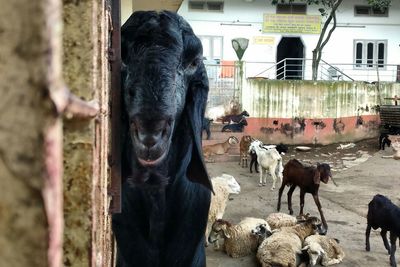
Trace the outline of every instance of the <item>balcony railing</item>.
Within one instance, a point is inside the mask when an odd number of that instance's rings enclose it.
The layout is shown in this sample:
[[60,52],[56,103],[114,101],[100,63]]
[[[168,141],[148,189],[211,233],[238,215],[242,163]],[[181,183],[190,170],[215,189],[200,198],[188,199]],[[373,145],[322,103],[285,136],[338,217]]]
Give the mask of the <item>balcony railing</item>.
[[[400,65],[392,64],[362,64],[340,63],[330,63],[321,59],[318,70],[317,80],[332,81],[342,80],[345,81],[357,81],[374,82],[378,81],[391,82],[400,82]],[[303,58],[287,58],[277,63],[275,62],[244,62],[244,78],[259,77],[275,80],[312,80],[312,60]],[[221,83],[225,80],[233,79],[236,73],[234,64],[210,64],[206,64],[210,78]]]

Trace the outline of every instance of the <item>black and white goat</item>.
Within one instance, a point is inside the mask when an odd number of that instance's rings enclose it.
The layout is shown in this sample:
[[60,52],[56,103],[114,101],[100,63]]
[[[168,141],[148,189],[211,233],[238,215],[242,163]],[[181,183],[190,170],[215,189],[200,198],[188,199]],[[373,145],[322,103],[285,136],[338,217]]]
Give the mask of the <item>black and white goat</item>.
[[[400,238],[400,208],[394,204],[386,197],[377,193],[373,198],[368,205],[367,223],[366,234],[366,250],[370,252],[370,244],[369,239],[371,228],[375,229],[381,228],[381,234],[383,241],[384,245],[386,249],[390,255],[390,263],[392,267],[396,267],[395,253],[396,249],[396,242],[397,238]],[[387,234],[388,230],[390,233],[390,246],[387,239]]]
[[389,139],[389,135],[384,133],[381,133],[379,139],[379,149],[384,150],[385,150],[385,146],[386,144],[388,148],[389,147],[391,146],[391,140]]
[[234,123],[223,126],[221,132],[243,132],[244,126],[246,126],[248,125],[247,120],[243,117],[238,123]]
[[[285,155],[288,151],[288,146],[285,145],[281,143],[277,145],[262,145],[263,148],[268,149],[274,148],[280,153],[278,154]],[[255,151],[253,150],[249,150],[250,158],[251,158],[250,165],[250,173],[252,173],[252,169],[253,163],[255,166],[255,170],[258,174],[258,168],[257,155]]]
[[171,12],[140,11],[133,13],[122,27],[122,42],[121,46],[123,66],[122,73],[122,89],[123,97],[121,145],[122,149],[121,173],[122,177],[122,212],[112,216],[112,228],[116,238],[118,251],[117,266],[130,267],[134,266],[147,267],[175,266],[186,267],[202,267],[206,265],[205,258],[204,239],[212,187],[201,154],[201,137],[202,125],[208,92],[208,79],[202,59],[202,48],[200,40],[196,37],[188,23],[180,16]]

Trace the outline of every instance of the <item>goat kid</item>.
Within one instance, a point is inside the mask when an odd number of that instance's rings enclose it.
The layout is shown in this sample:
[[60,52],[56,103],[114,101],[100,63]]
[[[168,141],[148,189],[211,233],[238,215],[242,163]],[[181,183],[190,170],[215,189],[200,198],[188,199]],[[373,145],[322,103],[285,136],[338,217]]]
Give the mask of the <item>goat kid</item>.
[[210,191],[212,187],[201,154],[201,130],[208,93],[208,78],[202,59],[202,48],[200,40],[195,36],[189,24],[181,16],[171,12],[140,11],[132,14],[121,29],[122,79],[122,120],[121,139],[122,213],[112,215],[112,226],[117,244],[117,266],[131,267],[135,266],[148,267],[174,266],[179,267],[202,267],[206,265],[204,243],[204,238],[211,196]]
[[214,119],[204,118],[203,120],[202,127],[202,131],[206,131],[207,137],[206,139],[209,140],[211,137],[210,125],[213,120]]
[[240,143],[240,156],[239,165],[243,168],[248,166],[248,153],[250,144],[252,141],[253,140],[251,136],[247,135],[246,135],[242,137]]
[[291,187],[290,188],[287,194],[288,196],[288,205],[289,211],[291,215],[293,214],[292,203],[292,195],[296,187],[299,186],[300,188],[300,211],[299,216],[303,216],[304,200],[305,194],[308,193],[312,194],[313,198],[318,209],[321,217],[322,222],[326,232],[328,228],[322,209],[321,205],[319,200],[318,193],[320,182],[327,183],[330,177],[336,186],[337,186],[332,177],[331,170],[329,165],[324,163],[321,164],[317,163],[317,167],[311,166],[305,166],[296,159],[293,159],[286,163],[283,172],[283,179],[282,184],[279,190],[278,203],[277,207],[277,211],[280,211],[281,203],[281,197],[284,189],[286,185]]
[[[400,208],[391,202],[388,198],[382,195],[378,194],[373,197],[368,206],[367,222],[366,235],[366,251],[370,251],[370,244],[369,239],[371,228],[375,229],[381,228],[381,235],[384,245],[386,249],[390,255],[390,265],[393,267],[397,266],[395,258],[396,244],[397,238],[400,238]],[[390,246],[387,239],[387,234],[388,230],[390,233]]]

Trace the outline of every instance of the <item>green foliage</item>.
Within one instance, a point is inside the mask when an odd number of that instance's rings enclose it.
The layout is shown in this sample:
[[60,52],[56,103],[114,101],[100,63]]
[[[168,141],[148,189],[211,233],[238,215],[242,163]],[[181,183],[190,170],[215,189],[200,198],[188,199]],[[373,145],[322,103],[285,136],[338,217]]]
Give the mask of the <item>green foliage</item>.
[[391,4],[391,0],[365,0],[367,1],[369,5],[373,6],[374,8],[378,8],[382,10],[384,10],[388,8]]

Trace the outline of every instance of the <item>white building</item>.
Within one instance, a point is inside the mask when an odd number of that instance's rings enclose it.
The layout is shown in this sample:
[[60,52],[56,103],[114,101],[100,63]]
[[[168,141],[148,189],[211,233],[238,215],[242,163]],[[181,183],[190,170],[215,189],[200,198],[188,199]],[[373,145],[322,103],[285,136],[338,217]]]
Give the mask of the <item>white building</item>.
[[[178,11],[191,25],[197,35],[201,38],[204,49],[204,55],[208,60],[213,59],[225,61],[235,61],[237,57],[232,47],[231,40],[238,37],[249,39],[248,47],[242,59],[246,64],[246,77],[260,76],[275,80],[278,76],[276,63],[287,58],[300,58],[311,59],[313,50],[317,44],[325,18],[321,17],[318,6],[309,6],[300,1],[290,4],[271,5],[270,0],[184,0]],[[323,50],[320,79],[332,78],[347,79],[346,75],[355,80],[377,81],[377,66],[379,66],[379,79],[387,81],[400,81],[400,63],[400,0],[393,0],[389,9],[384,11],[374,9],[368,5],[366,0],[344,0],[337,12],[337,27],[333,33],[331,38]],[[284,74],[287,78],[294,74],[295,79],[309,79],[311,74],[311,60],[285,61],[300,66]],[[290,69],[287,64],[285,68]]]

